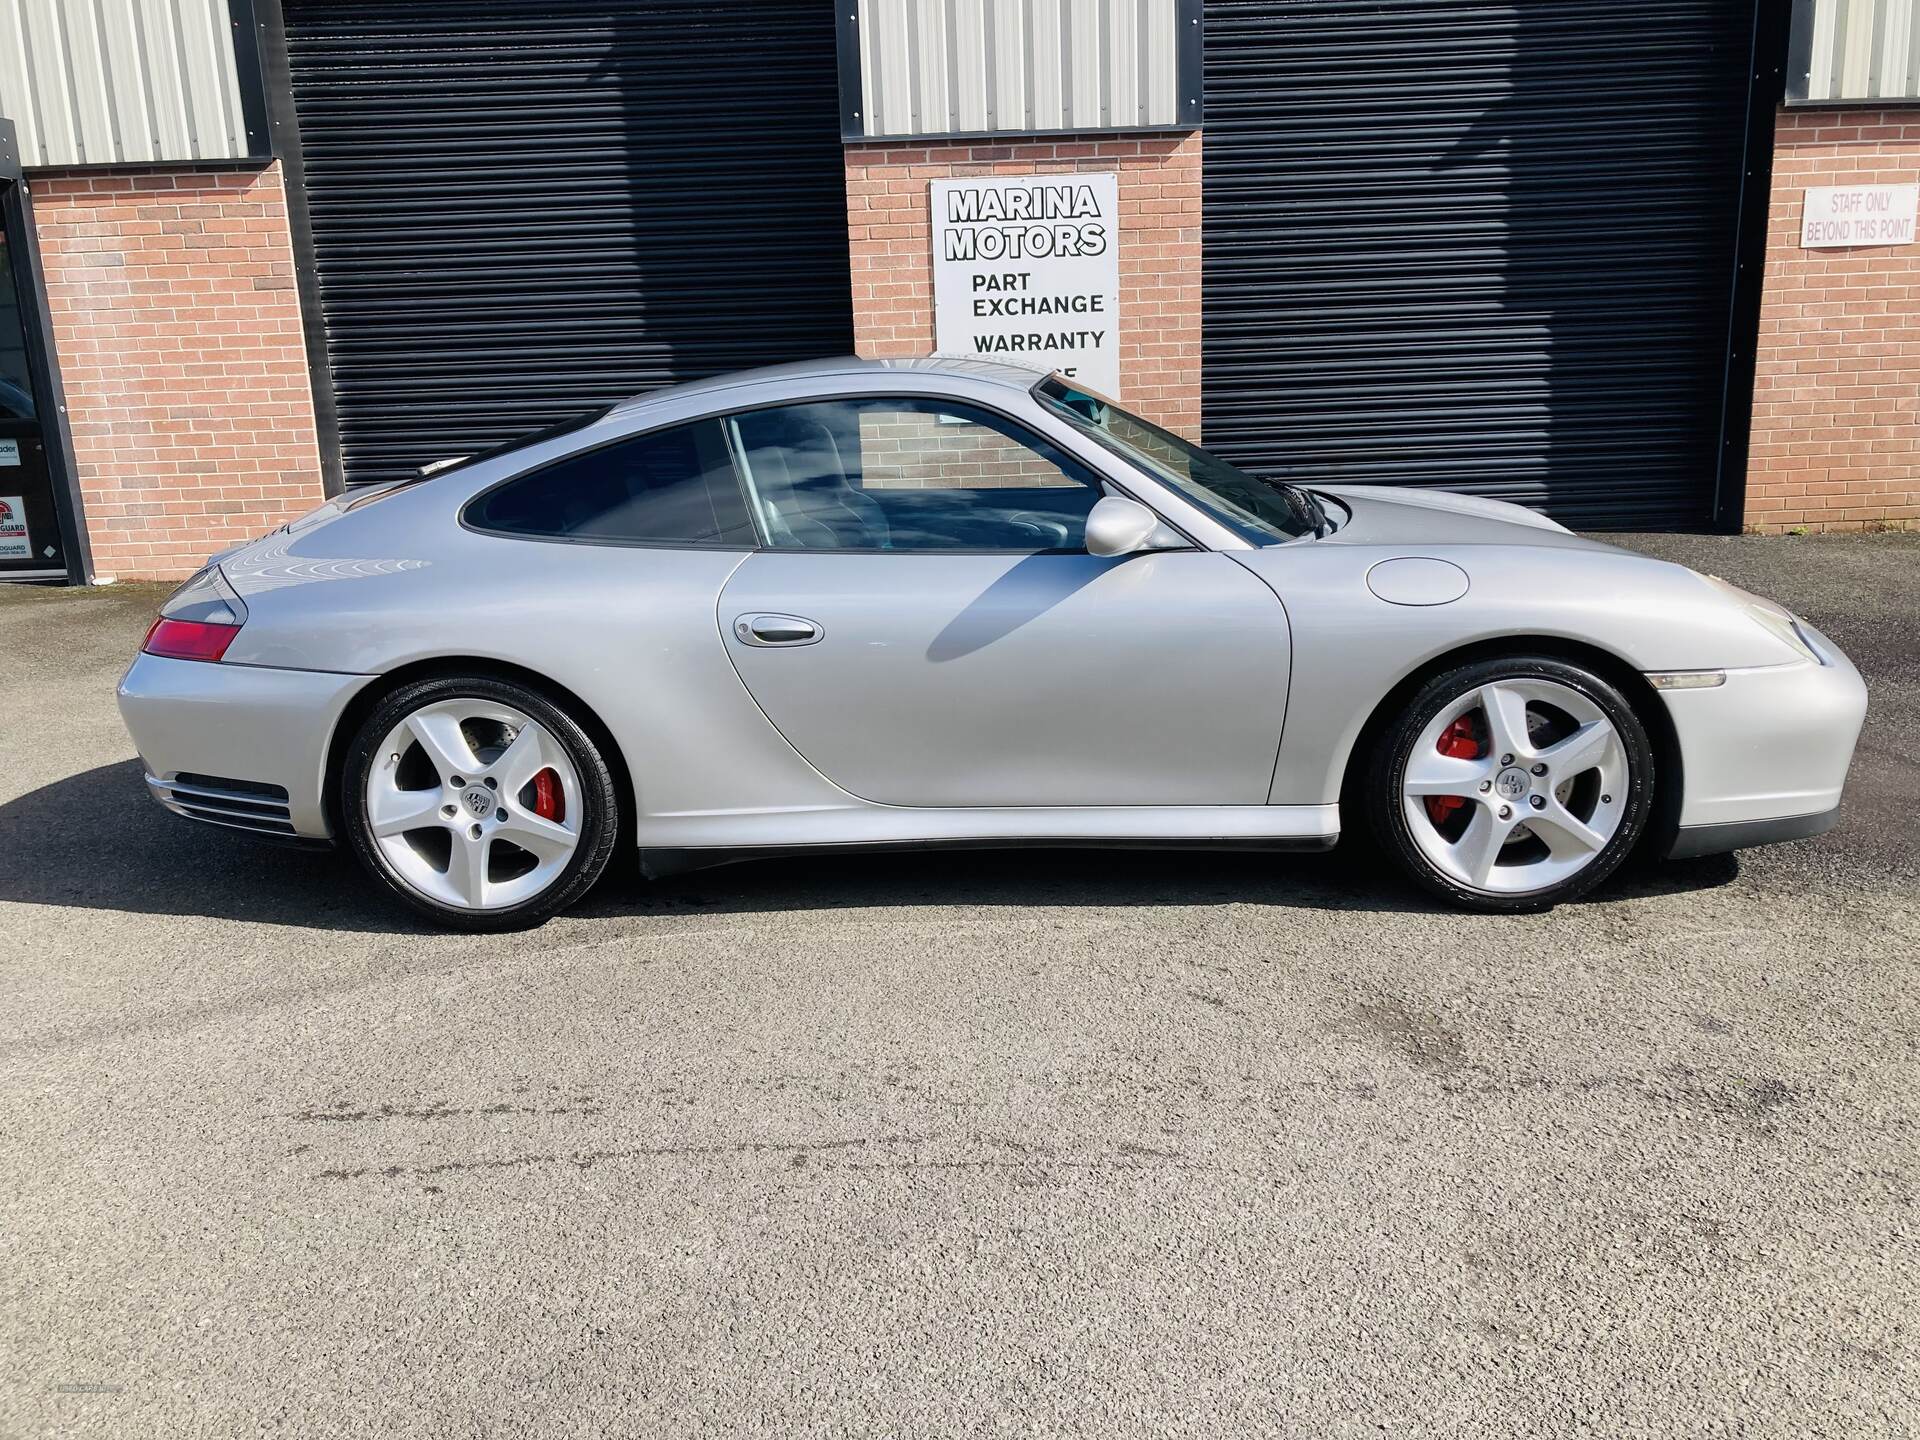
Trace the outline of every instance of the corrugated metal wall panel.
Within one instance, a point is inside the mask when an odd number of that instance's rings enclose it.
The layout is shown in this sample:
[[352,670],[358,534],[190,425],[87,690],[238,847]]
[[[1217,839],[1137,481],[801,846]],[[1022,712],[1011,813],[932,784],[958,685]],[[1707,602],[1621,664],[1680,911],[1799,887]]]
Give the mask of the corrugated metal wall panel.
[[950,49],[944,27],[944,0],[901,0],[902,4],[913,8],[909,30],[913,43],[909,53],[917,110],[923,113],[952,114],[952,103],[949,95],[947,55]]
[[855,19],[862,91],[851,135],[871,138],[1031,132],[1036,133],[1179,127],[1199,123],[1198,96],[1182,97],[1179,79],[1183,37],[1177,0],[856,0]]
[[26,168],[233,159],[260,153],[248,140],[230,16],[225,0],[0,0],[0,113],[16,123]]
[[815,0],[539,0],[284,0],[288,54],[345,478],[351,483],[391,479],[645,389],[740,367],[852,351],[853,337],[833,11]]
[[[1179,77],[1174,68],[1152,63],[1145,68],[1142,90],[1142,102],[1148,113],[1160,114],[1178,110],[1181,104]],[[1155,37],[1171,32],[1180,37],[1179,44],[1194,44],[1182,34],[1180,7],[1176,0],[1147,0],[1147,12],[1140,44],[1149,46],[1155,43]]]
[[[1024,12],[1025,30],[1009,27],[995,31],[995,60],[1013,50],[1022,55],[1029,78],[1028,105],[1024,116],[1002,116],[988,129],[1055,130],[1067,128],[1066,107],[1069,100],[1068,82],[1064,74],[1060,22],[1062,0],[1031,0]],[[939,133],[951,128],[937,116],[928,116],[921,128],[927,133]]]
[[1308,481],[1440,485],[1532,505],[1572,525],[1679,529],[1709,524],[1726,379],[1754,0],[1580,0],[1449,3],[1433,0],[1208,0],[1205,54],[1203,427],[1207,443],[1249,468]]
[[955,87],[952,99],[953,113],[960,128],[975,131],[986,129],[988,110],[987,80],[988,76],[984,22],[985,0],[954,0],[956,16],[951,68]]
[[1798,59],[1786,78],[1788,103],[1813,105],[1920,100],[1920,25],[1916,25],[1916,0],[1795,0],[1793,53]]
[[[1106,129],[1110,123],[1136,124],[1135,116],[1121,116],[1116,123],[1108,121],[1106,102],[1116,84],[1117,48],[1103,42],[1103,20],[1111,20],[1105,0],[1067,0],[1069,11],[1067,18],[1070,56],[1066,70],[1069,82],[1066,122],[1073,129]],[[1130,26],[1134,20],[1129,16],[1125,23]]]

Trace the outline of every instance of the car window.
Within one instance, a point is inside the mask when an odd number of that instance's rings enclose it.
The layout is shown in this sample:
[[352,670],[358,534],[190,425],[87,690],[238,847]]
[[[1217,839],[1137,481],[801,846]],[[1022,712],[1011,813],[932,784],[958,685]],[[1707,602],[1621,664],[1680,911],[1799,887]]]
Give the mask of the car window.
[[727,422],[767,545],[779,548],[886,550],[977,550],[1023,552],[1084,549],[1085,516],[1103,493],[1099,478],[1049,443],[1003,417],[956,402],[891,398],[805,403],[734,415]]
[[1095,393],[1071,386],[1056,376],[1048,376],[1033,387],[1035,398],[1094,440],[1147,470],[1255,545],[1270,545],[1299,537],[1314,530],[1313,505],[1298,488],[1259,480],[1177,435],[1128,412]]
[[710,420],[649,433],[573,455],[507,482],[481,495],[468,506],[465,519],[476,528],[520,535],[598,542],[739,546],[754,545],[753,531],[719,422]]
[[441,458],[420,467],[414,478],[425,479],[460,470],[585,429],[608,415],[613,406],[601,407],[570,416],[533,431],[516,435],[504,441],[469,453]]
[[32,419],[35,414],[25,344],[25,319],[15,300],[16,293],[7,239],[0,233],[0,419]]

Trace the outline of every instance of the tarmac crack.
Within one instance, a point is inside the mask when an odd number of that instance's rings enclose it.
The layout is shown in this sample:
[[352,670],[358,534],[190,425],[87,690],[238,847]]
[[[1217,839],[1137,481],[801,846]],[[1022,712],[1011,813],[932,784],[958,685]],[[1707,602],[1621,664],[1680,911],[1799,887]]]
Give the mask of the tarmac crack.
[[342,1181],[374,1176],[387,1179],[534,1167],[545,1165],[574,1165],[584,1172],[600,1162],[636,1159],[709,1158],[738,1154],[807,1154],[855,1149],[871,1145],[920,1144],[922,1137],[897,1135],[829,1141],[783,1142],[744,1142],[726,1145],[692,1146],[660,1146],[533,1153],[488,1160],[450,1161],[418,1166],[391,1165],[325,1169],[315,1173],[315,1179]]
[[414,1108],[384,1104],[372,1109],[352,1110],[338,1108],[327,1110],[315,1108],[273,1117],[305,1123],[401,1120],[433,1120],[471,1116],[596,1116],[603,1113],[603,1107],[583,1096],[577,1105],[547,1108],[514,1105],[504,1102],[486,1106],[452,1107],[436,1104]]

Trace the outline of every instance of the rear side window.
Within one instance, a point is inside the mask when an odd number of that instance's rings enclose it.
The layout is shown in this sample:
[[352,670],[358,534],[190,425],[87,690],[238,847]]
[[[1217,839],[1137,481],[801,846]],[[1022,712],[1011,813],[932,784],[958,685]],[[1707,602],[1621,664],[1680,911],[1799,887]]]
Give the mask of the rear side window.
[[499,486],[475,499],[464,513],[468,524],[483,530],[536,537],[610,543],[752,546],[755,538],[719,422],[703,421],[635,437],[571,456]]

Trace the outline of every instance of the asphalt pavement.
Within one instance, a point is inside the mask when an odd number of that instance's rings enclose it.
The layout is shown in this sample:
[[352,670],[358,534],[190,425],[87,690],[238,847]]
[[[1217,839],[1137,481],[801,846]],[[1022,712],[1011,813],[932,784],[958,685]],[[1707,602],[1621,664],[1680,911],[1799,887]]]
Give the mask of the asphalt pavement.
[[1547,916],[1463,918],[1342,857],[1045,852],[787,861],[611,886],[535,933],[471,939],[429,932],[375,896],[348,859],[261,848],[168,817],[147,799],[110,692],[155,603],[152,589],[0,592],[0,1436],[468,1435],[1877,1436],[1920,1434],[1920,1255],[1913,1195],[1920,1172],[1920,536],[1631,540],[1794,605],[1851,653],[1873,698],[1842,825],[1820,840],[1637,872]]

